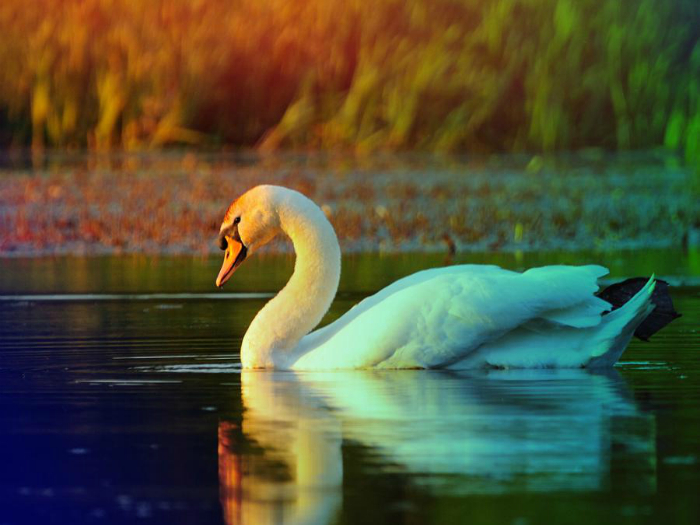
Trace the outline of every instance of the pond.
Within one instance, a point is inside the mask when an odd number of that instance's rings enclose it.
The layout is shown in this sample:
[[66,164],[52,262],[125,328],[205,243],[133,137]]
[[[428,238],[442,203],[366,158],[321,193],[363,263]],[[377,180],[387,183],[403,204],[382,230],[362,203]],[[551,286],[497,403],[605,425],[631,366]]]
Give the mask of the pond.
[[[610,280],[653,273],[670,280],[676,308],[684,315],[647,343],[634,340],[615,369],[596,373],[583,370],[413,371],[305,373],[241,371],[238,354],[242,336],[255,313],[291,274],[292,257],[268,255],[249,260],[222,292],[212,285],[220,264],[219,257],[148,257],[144,256],[0,258],[0,523],[297,523],[301,524],[370,523],[657,523],[661,518],[678,523],[700,523],[697,494],[700,483],[700,288],[697,251],[651,250],[643,252],[569,252],[459,255],[453,262],[493,263],[516,269],[543,264],[597,262],[612,268]],[[405,274],[446,263],[442,255],[357,255],[345,258],[340,291],[324,323],[338,317],[359,300]]]

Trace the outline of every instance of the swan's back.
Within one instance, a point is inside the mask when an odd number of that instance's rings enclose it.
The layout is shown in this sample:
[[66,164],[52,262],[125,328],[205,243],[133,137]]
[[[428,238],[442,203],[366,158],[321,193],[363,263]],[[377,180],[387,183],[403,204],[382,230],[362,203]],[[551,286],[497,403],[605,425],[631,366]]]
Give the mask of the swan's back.
[[[355,305],[345,314],[334,322],[307,335],[301,342],[299,348],[305,353],[321,346],[362,315],[376,307],[385,308],[382,303],[393,295],[408,289],[411,294],[419,293],[422,284],[437,277],[453,274],[458,274],[468,271],[477,274],[481,272],[502,272],[513,273],[494,265],[462,265],[458,266],[451,266],[420,271],[398,280]],[[384,312],[377,309],[370,315],[379,315]]]
[[[609,324],[602,314],[610,309],[610,304],[596,297],[597,279],[608,272],[602,266],[549,266],[518,273],[492,266],[464,265],[424,271],[400,280],[358,304],[338,321],[305,337],[299,346],[301,357],[293,364],[294,369],[381,368],[420,368],[501,366],[506,367],[570,367],[583,366],[607,353],[610,337],[596,339],[592,336]],[[622,332],[626,322],[645,316],[649,308],[649,288],[637,294],[643,297],[630,307],[614,312]],[[532,334],[539,334],[537,344],[545,343],[550,353],[527,357],[530,347],[523,348],[521,359],[513,360],[514,344]],[[509,342],[507,360],[499,358],[499,341]]]

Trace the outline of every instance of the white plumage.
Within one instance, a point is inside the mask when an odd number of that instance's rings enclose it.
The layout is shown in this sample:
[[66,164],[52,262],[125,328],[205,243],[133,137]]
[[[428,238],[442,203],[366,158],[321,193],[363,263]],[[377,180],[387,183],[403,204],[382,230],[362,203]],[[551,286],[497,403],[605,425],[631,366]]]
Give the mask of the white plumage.
[[310,333],[328,309],[337,289],[340,272],[340,251],[334,231],[321,210],[311,200],[292,190],[273,186],[257,186],[232,204],[220,229],[230,249],[216,284],[222,285],[239,263],[235,247],[247,254],[279,233],[286,233],[293,241],[297,257],[294,274],[284,289],[258,313],[245,336],[241,356],[244,367],[319,370],[359,368],[471,368],[492,367],[515,368],[559,368],[612,366],[623,352],[635,329],[654,308],[650,298],[654,288],[653,277],[626,305],[610,313],[611,305],[593,294],[598,290],[597,279],[608,272],[603,266],[549,266],[518,273],[493,266],[463,265],[423,271],[402,279],[359,303],[336,322]]

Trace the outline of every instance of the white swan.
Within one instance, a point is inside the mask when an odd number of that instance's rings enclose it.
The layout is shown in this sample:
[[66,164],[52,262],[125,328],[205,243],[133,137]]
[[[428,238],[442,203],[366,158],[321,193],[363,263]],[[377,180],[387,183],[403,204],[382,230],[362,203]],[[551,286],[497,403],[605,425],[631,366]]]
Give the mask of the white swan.
[[311,333],[331,305],[339,284],[341,256],[336,234],[321,209],[305,196],[287,188],[265,185],[252,188],[229,206],[220,229],[220,246],[227,251],[215,285],[222,286],[247,256],[282,232],[291,238],[297,256],[293,275],[285,287],[256,315],[242,341],[241,356],[243,368],[268,368],[306,370],[366,368],[469,368],[492,367],[519,368],[559,368],[611,366],[618,360],[637,327],[655,307],[650,300],[655,284],[653,277],[622,307],[604,315],[612,305],[595,296],[597,279],[608,272],[603,266],[549,266],[518,273],[494,266],[462,265],[422,271],[402,279],[359,303],[337,321]]

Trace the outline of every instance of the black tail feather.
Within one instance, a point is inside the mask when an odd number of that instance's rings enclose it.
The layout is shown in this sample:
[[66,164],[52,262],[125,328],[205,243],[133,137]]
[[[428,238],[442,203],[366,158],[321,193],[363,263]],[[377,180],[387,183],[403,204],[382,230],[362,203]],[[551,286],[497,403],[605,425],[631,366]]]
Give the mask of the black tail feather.
[[[675,319],[682,316],[675,309],[670,295],[668,283],[662,280],[656,280],[656,285],[650,301],[656,306],[651,313],[636,329],[634,335],[640,339],[647,341],[653,335]],[[597,294],[602,299],[612,304],[614,310],[625,304],[648,282],[648,278],[636,277],[611,285]]]

